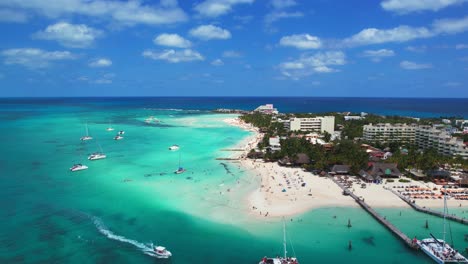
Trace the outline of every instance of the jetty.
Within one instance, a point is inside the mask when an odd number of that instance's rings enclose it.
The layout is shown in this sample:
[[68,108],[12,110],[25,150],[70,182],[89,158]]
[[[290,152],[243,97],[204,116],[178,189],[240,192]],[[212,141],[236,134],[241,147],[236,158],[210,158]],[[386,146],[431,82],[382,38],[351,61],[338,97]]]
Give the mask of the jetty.
[[240,158],[216,158],[216,160],[240,160]]
[[239,148],[235,148],[229,149],[231,148],[227,148],[225,149],[221,149],[221,151],[245,151],[245,149]]
[[[396,195],[401,199],[411,206],[411,207],[417,211],[444,218],[444,214],[441,212],[436,211],[429,209],[425,207],[422,207],[418,205],[406,197],[395,191],[389,188],[385,188],[385,189],[390,191]],[[468,219],[459,217],[452,215],[446,215],[445,218],[448,219],[467,225],[468,225]]]
[[395,236],[399,238],[409,247],[413,249],[419,249],[419,246],[413,242],[411,238],[410,238],[396,227],[378,213],[369,205],[362,199],[357,196],[351,191],[346,187],[337,181],[333,177],[329,177],[332,181],[338,185],[341,189],[351,197],[365,210],[371,215],[379,222],[392,232]]

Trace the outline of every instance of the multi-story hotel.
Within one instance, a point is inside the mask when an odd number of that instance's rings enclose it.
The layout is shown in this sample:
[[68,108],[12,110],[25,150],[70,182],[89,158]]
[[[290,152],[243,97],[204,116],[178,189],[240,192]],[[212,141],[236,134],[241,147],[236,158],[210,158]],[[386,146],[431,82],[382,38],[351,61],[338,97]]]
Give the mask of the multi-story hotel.
[[315,131],[323,133],[325,131],[333,135],[334,131],[335,121],[335,116],[322,116],[324,117],[304,118],[292,118],[284,125],[291,131]]
[[370,141],[391,142],[404,142],[415,143],[415,132],[418,125],[412,124],[409,125],[405,124],[393,124],[385,123],[387,124],[380,123],[373,125],[374,124],[364,125],[363,130],[363,136],[364,140]]
[[397,124],[380,124],[374,125],[370,124],[363,127],[363,138],[368,141],[375,142],[375,141],[386,142],[403,142],[414,143],[421,149],[433,148],[441,154],[455,156],[459,155],[468,160],[468,146],[464,143],[462,139],[451,136],[450,132],[446,130],[446,126],[442,125],[436,125],[432,126],[424,125],[419,126],[415,125]]

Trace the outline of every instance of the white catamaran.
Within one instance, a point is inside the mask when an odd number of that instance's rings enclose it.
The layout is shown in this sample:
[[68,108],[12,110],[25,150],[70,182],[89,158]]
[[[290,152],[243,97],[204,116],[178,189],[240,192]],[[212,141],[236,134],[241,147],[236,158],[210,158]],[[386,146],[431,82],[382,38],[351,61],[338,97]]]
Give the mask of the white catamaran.
[[102,149],[102,148],[99,143],[98,144],[100,151],[101,152],[95,152],[91,154],[88,156],[88,160],[94,160],[105,159],[107,157],[104,153]]
[[448,263],[468,263],[468,259],[462,255],[456,250],[451,247],[445,240],[446,230],[445,226],[446,226],[447,203],[446,200],[446,192],[444,192],[444,219],[443,236],[443,240],[437,239],[430,233],[431,238],[427,238],[417,241],[417,243],[423,251],[437,263],[441,264]]
[[299,263],[296,257],[287,257],[286,235],[286,228],[285,223],[283,218],[283,241],[284,253],[284,257],[268,258],[270,257],[263,257],[259,264],[299,264]]
[[86,122],[85,129],[86,127],[86,135],[80,138],[80,140],[85,141],[93,139],[91,136],[89,136],[88,126]]

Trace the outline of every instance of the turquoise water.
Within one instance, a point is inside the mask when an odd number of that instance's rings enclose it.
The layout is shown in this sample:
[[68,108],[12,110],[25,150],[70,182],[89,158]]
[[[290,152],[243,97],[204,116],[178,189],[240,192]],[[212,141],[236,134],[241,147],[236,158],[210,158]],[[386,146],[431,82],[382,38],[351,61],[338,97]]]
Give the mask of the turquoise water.
[[[93,105],[77,103],[73,105],[14,106],[2,111],[0,115],[2,134],[0,166],[1,170],[0,215],[0,263],[256,263],[265,255],[282,254],[282,219],[255,218],[248,215],[244,203],[245,195],[257,185],[257,179],[243,171],[236,163],[222,163],[214,158],[231,155],[221,149],[234,146],[251,133],[227,125],[223,120],[233,116],[212,114],[207,112]],[[301,263],[412,263],[432,263],[423,253],[411,251],[360,208],[321,208],[286,220],[289,239],[292,243],[288,250],[300,258]],[[415,232],[412,227],[423,225],[421,216],[406,211],[403,218],[397,218],[394,211],[386,208],[383,212],[409,235],[423,236],[426,232],[422,229]],[[158,259],[144,254],[145,242],[165,245],[174,254],[170,260]],[[468,233],[466,226],[453,225],[457,248],[467,247],[460,234]],[[108,159],[90,162],[86,160],[87,154],[98,151],[101,146]],[[74,162],[82,162],[89,166],[89,170],[72,173],[68,170]],[[86,122],[94,140],[82,142],[78,139],[84,135]],[[152,115],[162,122],[148,126],[143,120]],[[111,139],[118,130],[125,130],[124,139],[119,141]],[[172,174],[179,165],[179,156],[181,164],[188,171],[179,175]],[[182,146],[179,151],[169,151],[168,147],[174,144]],[[106,131],[110,120],[115,132]],[[353,228],[346,228],[347,220],[352,219]],[[437,220],[431,220],[431,228],[438,226]],[[352,241],[353,249],[348,251],[348,241]]]

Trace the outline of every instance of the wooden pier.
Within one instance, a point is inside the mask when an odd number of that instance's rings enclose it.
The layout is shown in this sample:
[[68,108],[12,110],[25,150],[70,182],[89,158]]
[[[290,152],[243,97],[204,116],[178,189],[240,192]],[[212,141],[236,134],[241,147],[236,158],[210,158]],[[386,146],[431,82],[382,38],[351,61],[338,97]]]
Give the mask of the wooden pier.
[[[418,211],[443,218],[444,214],[441,212],[436,211],[423,207],[420,206],[416,204],[409,199],[397,192],[389,188],[385,188],[385,189],[390,191],[396,195],[411,206],[414,209]],[[452,215],[445,215],[446,219],[449,219],[463,224],[468,225],[468,219],[459,217]]]
[[245,151],[245,149],[239,149],[241,148],[237,149],[221,149],[221,151]]
[[409,247],[413,249],[419,249],[419,246],[417,244],[413,243],[412,239],[402,232],[396,227],[379,214],[366,203],[347,188],[333,178],[329,177],[332,181],[336,183],[339,187],[351,197],[365,210],[371,215],[379,222],[392,232],[393,234],[399,238]]
[[216,158],[216,160],[226,160],[231,161],[240,160],[240,158]]

